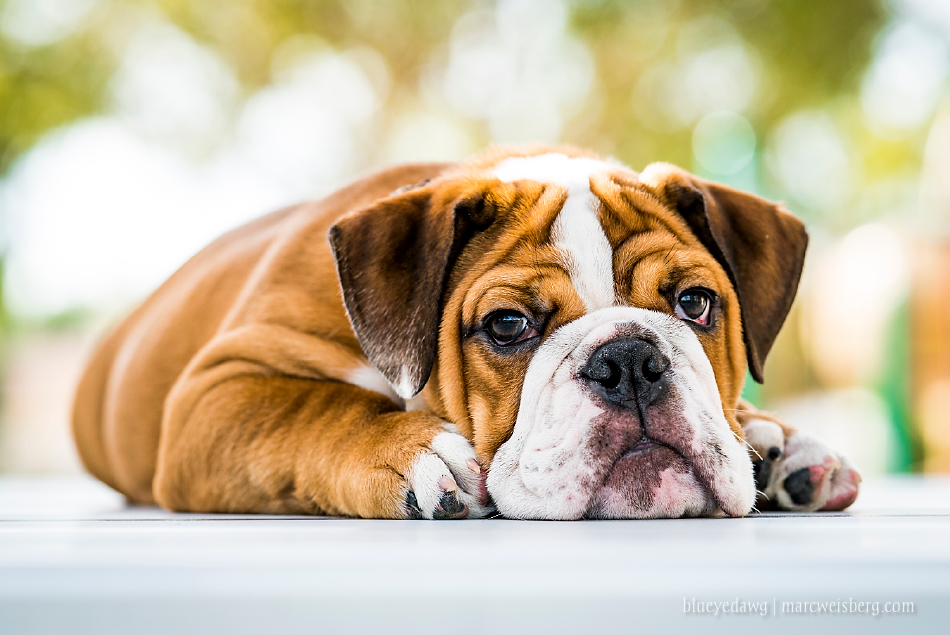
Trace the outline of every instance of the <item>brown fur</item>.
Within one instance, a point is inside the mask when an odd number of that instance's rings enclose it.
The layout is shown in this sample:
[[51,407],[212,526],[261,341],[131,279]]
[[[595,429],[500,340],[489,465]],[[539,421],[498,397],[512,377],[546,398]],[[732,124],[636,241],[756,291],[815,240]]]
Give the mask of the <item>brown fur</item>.
[[[445,165],[402,166],[367,178],[323,200],[274,213],[224,235],[188,262],[103,341],[94,355],[80,383],[74,405],[73,430],[84,465],[94,475],[137,502],[157,502],[174,510],[295,512],[306,508],[339,513],[377,515],[387,512],[360,494],[348,494],[342,482],[367,475],[353,474],[344,461],[338,470],[323,472],[313,455],[322,439],[309,438],[308,424],[318,419],[338,423],[340,436],[357,429],[370,413],[393,419],[409,419],[413,443],[426,444],[439,421],[425,413],[398,413],[396,405],[377,394],[339,383],[342,378],[365,359],[344,311],[325,234],[332,223],[342,215],[384,197],[398,187],[438,175]],[[385,481],[397,478],[385,467],[370,478]],[[406,447],[401,465],[411,459],[412,448]],[[391,452],[381,438],[378,453]],[[344,493],[337,498],[323,493],[327,489]],[[365,406],[348,408],[350,401]]]
[[[173,510],[284,513],[321,513],[390,518],[405,518],[405,477],[415,456],[426,449],[447,419],[472,441],[481,464],[487,466],[514,426],[523,377],[531,356],[527,350],[498,357],[478,335],[478,325],[494,310],[515,308],[527,315],[544,316],[544,336],[586,311],[548,240],[550,227],[566,195],[561,189],[533,183],[500,184],[483,171],[505,157],[552,151],[539,149],[495,150],[462,165],[425,164],[398,167],[369,176],[323,200],[276,212],[221,237],[187,263],[100,344],[79,384],[72,427],[83,462],[91,473],[136,502],[154,502]],[[619,169],[615,175],[593,179],[592,188],[603,201],[602,222],[614,250],[616,292],[626,304],[672,313],[677,292],[698,284],[714,290],[723,299],[717,328],[698,335],[715,371],[725,414],[736,432],[742,434],[735,412],[745,373],[746,351],[740,307],[732,277],[670,200],[668,192]],[[350,373],[367,365],[367,353],[391,381],[406,366],[428,409],[408,412],[383,395],[345,382]],[[429,179],[433,182],[389,196],[395,190]],[[342,280],[346,307],[333,267]]]

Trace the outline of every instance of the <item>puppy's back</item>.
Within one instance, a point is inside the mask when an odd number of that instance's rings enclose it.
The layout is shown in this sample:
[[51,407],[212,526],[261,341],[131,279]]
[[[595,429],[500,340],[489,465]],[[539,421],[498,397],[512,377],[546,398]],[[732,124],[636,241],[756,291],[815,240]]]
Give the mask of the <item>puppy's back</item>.
[[222,236],[186,263],[109,334],[97,347],[79,383],[73,407],[72,427],[79,454],[87,470],[107,484],[139,502],[151,502],[151,476],[154,471],[163,401],[173,383],[195,353],[214,335],[262,254],[279,233],[280,227],[296,210],[292,208],[271,214]]
[[447,166],[443,164],[419,164],[395,167],[362,179],[318,202],[306,203],[269,214],[223,235],[187,262],[97,345],[79,383],[73,405],[72,430],[81,460],[90,473],[136,502],[153,503],[152,486],[159,443],[164,402],[173,385],[195,354],[229,323],[231,315],[255,300],[247,297],[270,262],[267,255],[277,243],[293,243],[293,236],[306,227],[308,236],[319,236],[319,243],[310,247],[331,265],[328,271],[300,271],[301,276],[319,276],[322,285],[333,285],[334,292],[319,294],[338,306],[326,307],[329,314],[344,315],[325,237],[327,229],[340,216],[360,208],[398,188],[436,175]]

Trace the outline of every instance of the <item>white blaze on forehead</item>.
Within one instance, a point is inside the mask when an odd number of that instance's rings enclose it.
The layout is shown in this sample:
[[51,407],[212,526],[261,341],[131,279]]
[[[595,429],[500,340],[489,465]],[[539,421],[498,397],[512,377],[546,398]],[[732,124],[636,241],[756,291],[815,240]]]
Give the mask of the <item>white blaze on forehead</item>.
[[529,157],[513,157],[500,162],[494,169],[495,176],[502,181],[532,180],[561,186],[568,191],[568,196],[552,227],[552,241],[564,257],[564,264],[570,275],[573,284],[589,312],[615,305],[613,278],[613,252],[597,215],[598,200],[590,188],[590,175],[617,168],[607,162],[586,158],[573,158],[557,152]]

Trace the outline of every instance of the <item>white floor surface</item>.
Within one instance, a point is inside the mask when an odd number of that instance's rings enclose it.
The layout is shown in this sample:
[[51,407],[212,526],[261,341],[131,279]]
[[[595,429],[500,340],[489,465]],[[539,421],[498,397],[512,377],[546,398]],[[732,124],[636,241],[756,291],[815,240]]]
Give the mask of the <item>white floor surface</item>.
[[0,633],[474,633],[807,632],[820,625],[825,632],[950,632],[950,478],[895,478],[865,482],[860,498],[848,513],[800,515],[767,514],[738,519],[567,522],[469,521],[372,521],[330,518],[172,514],[153,508],[126,507],[120,496],[91,479],[0,477]]

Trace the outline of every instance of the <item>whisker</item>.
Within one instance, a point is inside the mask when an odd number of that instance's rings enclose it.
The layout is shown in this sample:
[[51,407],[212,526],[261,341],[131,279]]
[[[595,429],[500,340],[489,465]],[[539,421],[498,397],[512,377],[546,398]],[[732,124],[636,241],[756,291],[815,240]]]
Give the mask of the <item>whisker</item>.
[[742,443],[761,460],[764,458],[756,451],[754,447],[749,444],[746,440],[742,438],[734,431],[732,431],[733,435]]

